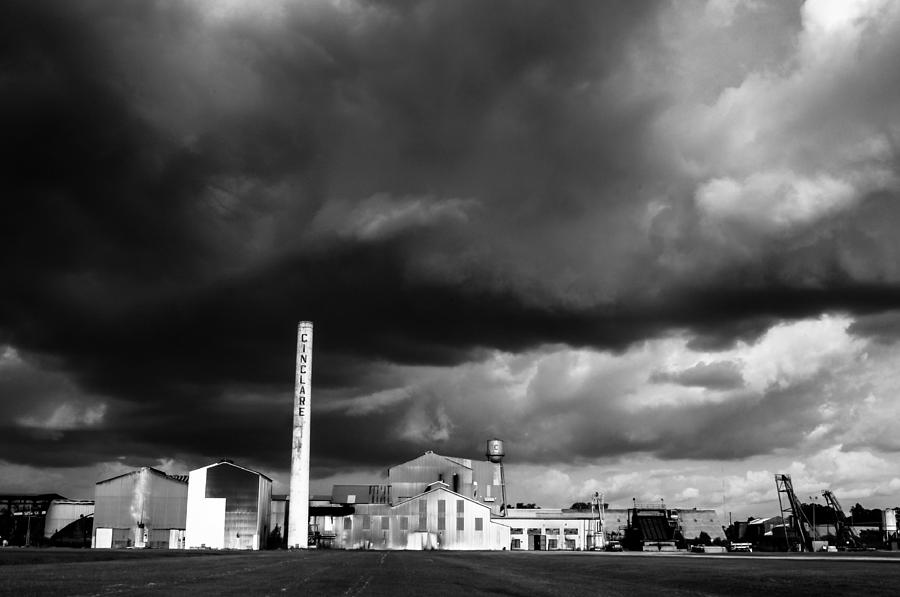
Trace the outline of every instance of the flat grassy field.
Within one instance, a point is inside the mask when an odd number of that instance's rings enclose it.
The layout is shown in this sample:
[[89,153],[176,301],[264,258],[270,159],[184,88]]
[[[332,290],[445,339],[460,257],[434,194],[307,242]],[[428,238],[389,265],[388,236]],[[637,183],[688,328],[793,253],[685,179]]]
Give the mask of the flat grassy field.
[[408,552],[302,551],[290,552],[183,552],[173,551],[29,549],[9,548],[0,550],[0,595],[81,596],[128,595],[387,595],[393,596],[464,595],[562,596],[579,595],[639,596],[644,595],[740,595],[791,596],[854,595],[900,595],[900,559],[892,554],[768,554],[728,555],[612,553]]

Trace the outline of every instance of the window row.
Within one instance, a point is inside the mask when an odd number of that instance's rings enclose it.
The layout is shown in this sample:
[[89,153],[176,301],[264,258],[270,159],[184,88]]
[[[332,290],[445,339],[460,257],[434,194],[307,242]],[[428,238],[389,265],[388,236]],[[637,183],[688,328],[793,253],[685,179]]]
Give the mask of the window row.
[[[527,535],[560,535],[560,528],[551,527],[546,529],[536,528],[531,528],[527,529]],[[577,528],[563,528],[563,535],[579,535],[579,529]],[[510,535],[519,535],[524,534],[525,530],[524,528],[518,528],[514,527],[510,529]]]
[[[403,531],[410,530],[410,519],[416,520],[419,524],[414,529],[419,532],[427,532],[427,516],[420,515],[418,516],[399,516],[395,517],[387,516],[380,516],[380,530],[390,530],[391,526],[391,519],[394,518],[399,521],[399,529]],[[372,530],[372,516],[367,514],[358,516],[363,530]],[[484,531],[484,520],[481,516],[474,519],[474,531]],[[461,516],[455,519],[455,527],[457,531],[465,531],[465,518]],[[438,519],[438,531],[447,531],[446,517],[439,514]],[[343,530],[351,530],[353,526],[353,517],[345,517],[343,520]]]

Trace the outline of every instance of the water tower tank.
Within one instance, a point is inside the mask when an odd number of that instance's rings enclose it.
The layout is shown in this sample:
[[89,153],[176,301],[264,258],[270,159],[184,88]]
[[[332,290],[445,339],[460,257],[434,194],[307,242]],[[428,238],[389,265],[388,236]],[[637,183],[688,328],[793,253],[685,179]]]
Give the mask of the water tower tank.
[[503,441],[498,439],[493,439],[487,441],[487,450],[486,455],[490,462],[500,463],[505,455]]

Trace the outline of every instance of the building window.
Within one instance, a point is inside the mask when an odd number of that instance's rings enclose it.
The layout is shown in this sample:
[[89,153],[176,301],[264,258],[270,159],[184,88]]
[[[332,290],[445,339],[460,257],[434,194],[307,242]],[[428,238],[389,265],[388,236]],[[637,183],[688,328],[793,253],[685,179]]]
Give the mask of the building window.
[[556,550],[558,545],[558,541],[555,539],[549,539],[548,542],[548,550]]
[[427,517],[428,519],[427,510],[427,500],[422,498],[419,502],[419,520],[418,531],[423,532],[427,532]]
[[362,526],[363,530],[370,530],[371,526],[371,519],[370,515],[366,514],[365,514],[363,515],[362,516]]
[[456,514],[457,518],[456,523],[456,527],[457,531],[463,531],[465,528],[465,521],[464,517],[465,511],[464,500],[457,500],[457,509]]
[[564,531],[564,535],[578,535],[578,529],[576,528],[565,528]]
[[483,518],[479,517],[475,517],[475,531],[482,531],[483,529]]
[[446,500],[438,500],[438,530],[442,531],[446,530]]
[[345,517],[343,521],[343,529],[346,530],[351,530],[352,528],[352,518],[350,517]]
[[512,539],[511,542],[511,549],[521,549],[521,540],[519,539]]
[[390,528],[390,517],[388,516],[383,516],[381,522],[381,529],[384,530],[389,530]]
[[523,534],[523,529],[521,528],[511,528],[511,531],[510,531],[512,535],[518,535]]
[[575,550],[576,546],[576,541],[573,539],[565,539],[565,549],[570,550]]
[[559,535],[559,528],[547,528],[545,532],[545,534],[550,535]]

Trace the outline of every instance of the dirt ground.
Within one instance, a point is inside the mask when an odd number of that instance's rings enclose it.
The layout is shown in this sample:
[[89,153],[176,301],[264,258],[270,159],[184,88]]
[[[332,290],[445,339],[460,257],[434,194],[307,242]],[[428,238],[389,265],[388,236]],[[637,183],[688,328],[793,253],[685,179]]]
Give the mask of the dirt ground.
[[300,551],[292,552],[178,552],[122,550],[30,550],[9,548],[0,550],[0,595],[208,595],[388,595],[392,596],[449,595],[520,595],[524,597],[578,595],[640,596],[645,595],[749,595],[784,596],[859,595],[900,595],[900,558],[887,554],[846,555],[840,554],[771,554],[725,555],[613,553],[405,552]]

